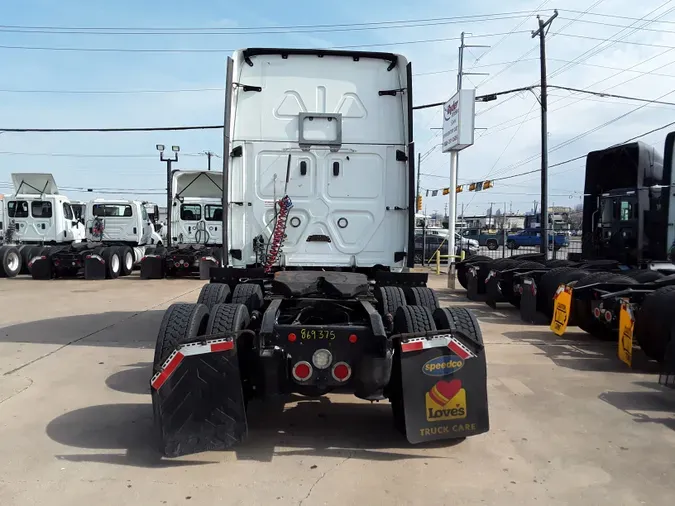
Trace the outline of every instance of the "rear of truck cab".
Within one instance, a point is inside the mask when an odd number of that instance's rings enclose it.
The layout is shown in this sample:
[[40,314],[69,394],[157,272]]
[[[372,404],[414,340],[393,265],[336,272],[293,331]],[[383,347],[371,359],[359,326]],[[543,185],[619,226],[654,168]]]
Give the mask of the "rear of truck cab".
[[293,206],[287,216],[282,250],[277,261],[288,267],[371,267],[377,264],[399,270],[412,261],[412,234],[414,223],[409,165],[412,155],[409,67],[403,56],[386,53],[364,53],[340,51],[249,49],[234,53],[234,88],[232,102],[232,156],[229,169],[228,228],[230,265],[241,267],[261,262],[254,240],[261,238],[269,245],[279,208],[275,203],[288,194]]

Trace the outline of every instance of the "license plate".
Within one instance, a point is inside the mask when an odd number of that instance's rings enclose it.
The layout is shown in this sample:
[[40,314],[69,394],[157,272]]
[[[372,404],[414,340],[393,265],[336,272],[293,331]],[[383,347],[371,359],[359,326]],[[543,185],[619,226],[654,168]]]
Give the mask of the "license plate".
[[635,322],[631,306],[627,302],[622,302],[619,318],[619,332],[618,355],[621,360],[631,368],[632,362],[633,336],[634,326]]
[[300,331],[300,340],[335,340],[336,336],[335,332],[331,330],[319,329],[308,329],[302,328]]
[[564,334],[568,325],[571,308],[572,294],[572,288],[562,285],[558,289],[554,298],[554,310],[553,317],[550,328],[555,334],[560,336]]

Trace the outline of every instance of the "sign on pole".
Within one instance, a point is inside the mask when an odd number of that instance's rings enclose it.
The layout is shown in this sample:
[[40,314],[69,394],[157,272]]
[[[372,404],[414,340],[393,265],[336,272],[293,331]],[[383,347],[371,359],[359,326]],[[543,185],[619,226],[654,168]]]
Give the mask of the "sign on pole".
[[457,92],[449,101],[444,104],[443,111],[443,133],[442,152],[448,152],[459,151],[474,144],[475,93],[474,89],[465,89]]

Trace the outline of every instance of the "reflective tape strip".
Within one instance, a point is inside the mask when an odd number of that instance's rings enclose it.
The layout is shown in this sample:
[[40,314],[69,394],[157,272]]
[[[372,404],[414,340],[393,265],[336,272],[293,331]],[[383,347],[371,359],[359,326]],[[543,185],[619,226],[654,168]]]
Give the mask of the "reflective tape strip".
[[449,349],[456,355],[464,360],[476,357],[475,354],[458,340],[450,335],[440,335],[430,338],[415,338],[401,343],[401,352],[407,352],[418,351],[426,349],[441,347],[446,347]]
[[464,360],[477,356],[472,352],[465,346],[456,339],[452,338],[448,344],[447,347],[452,351],[458,356]]
[[452,337],[451,335],[439,335],[429,338],[414,338],[401,343],[401,348],[402,352],[407,352],[416,351],[438,347],[447,347]]
[[154,375],[151,380],[151,385],[156,391],[165,383],[178,366],[184,357],[226,351],[234,349],[234,340],[230,338],[210,340],[205,343],[201,342],[185,344],[181,346],[175,351],[170,356],[165,362],[159,372]]

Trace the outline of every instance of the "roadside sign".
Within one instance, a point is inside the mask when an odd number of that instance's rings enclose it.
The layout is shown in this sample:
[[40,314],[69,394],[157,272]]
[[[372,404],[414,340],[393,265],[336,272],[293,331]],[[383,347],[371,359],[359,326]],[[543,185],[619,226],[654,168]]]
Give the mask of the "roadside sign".
[[555,334],[560,336],[563,335],[566,330],[571,312],[572,292],[572,288],[565,285],[560,285],[558,288],[554,297],[554,310],[553,317],[550,328]]
[[443,107],[443,129],[442,152],[459,151],[474,144],[475,97],[475,89],[466,89],[458,91]]
[[632,308],[626,301],[622,301],[619,319],[619,330],[618,353],[619,359],[630,367],[632,366],[633,333],[635,321]]

